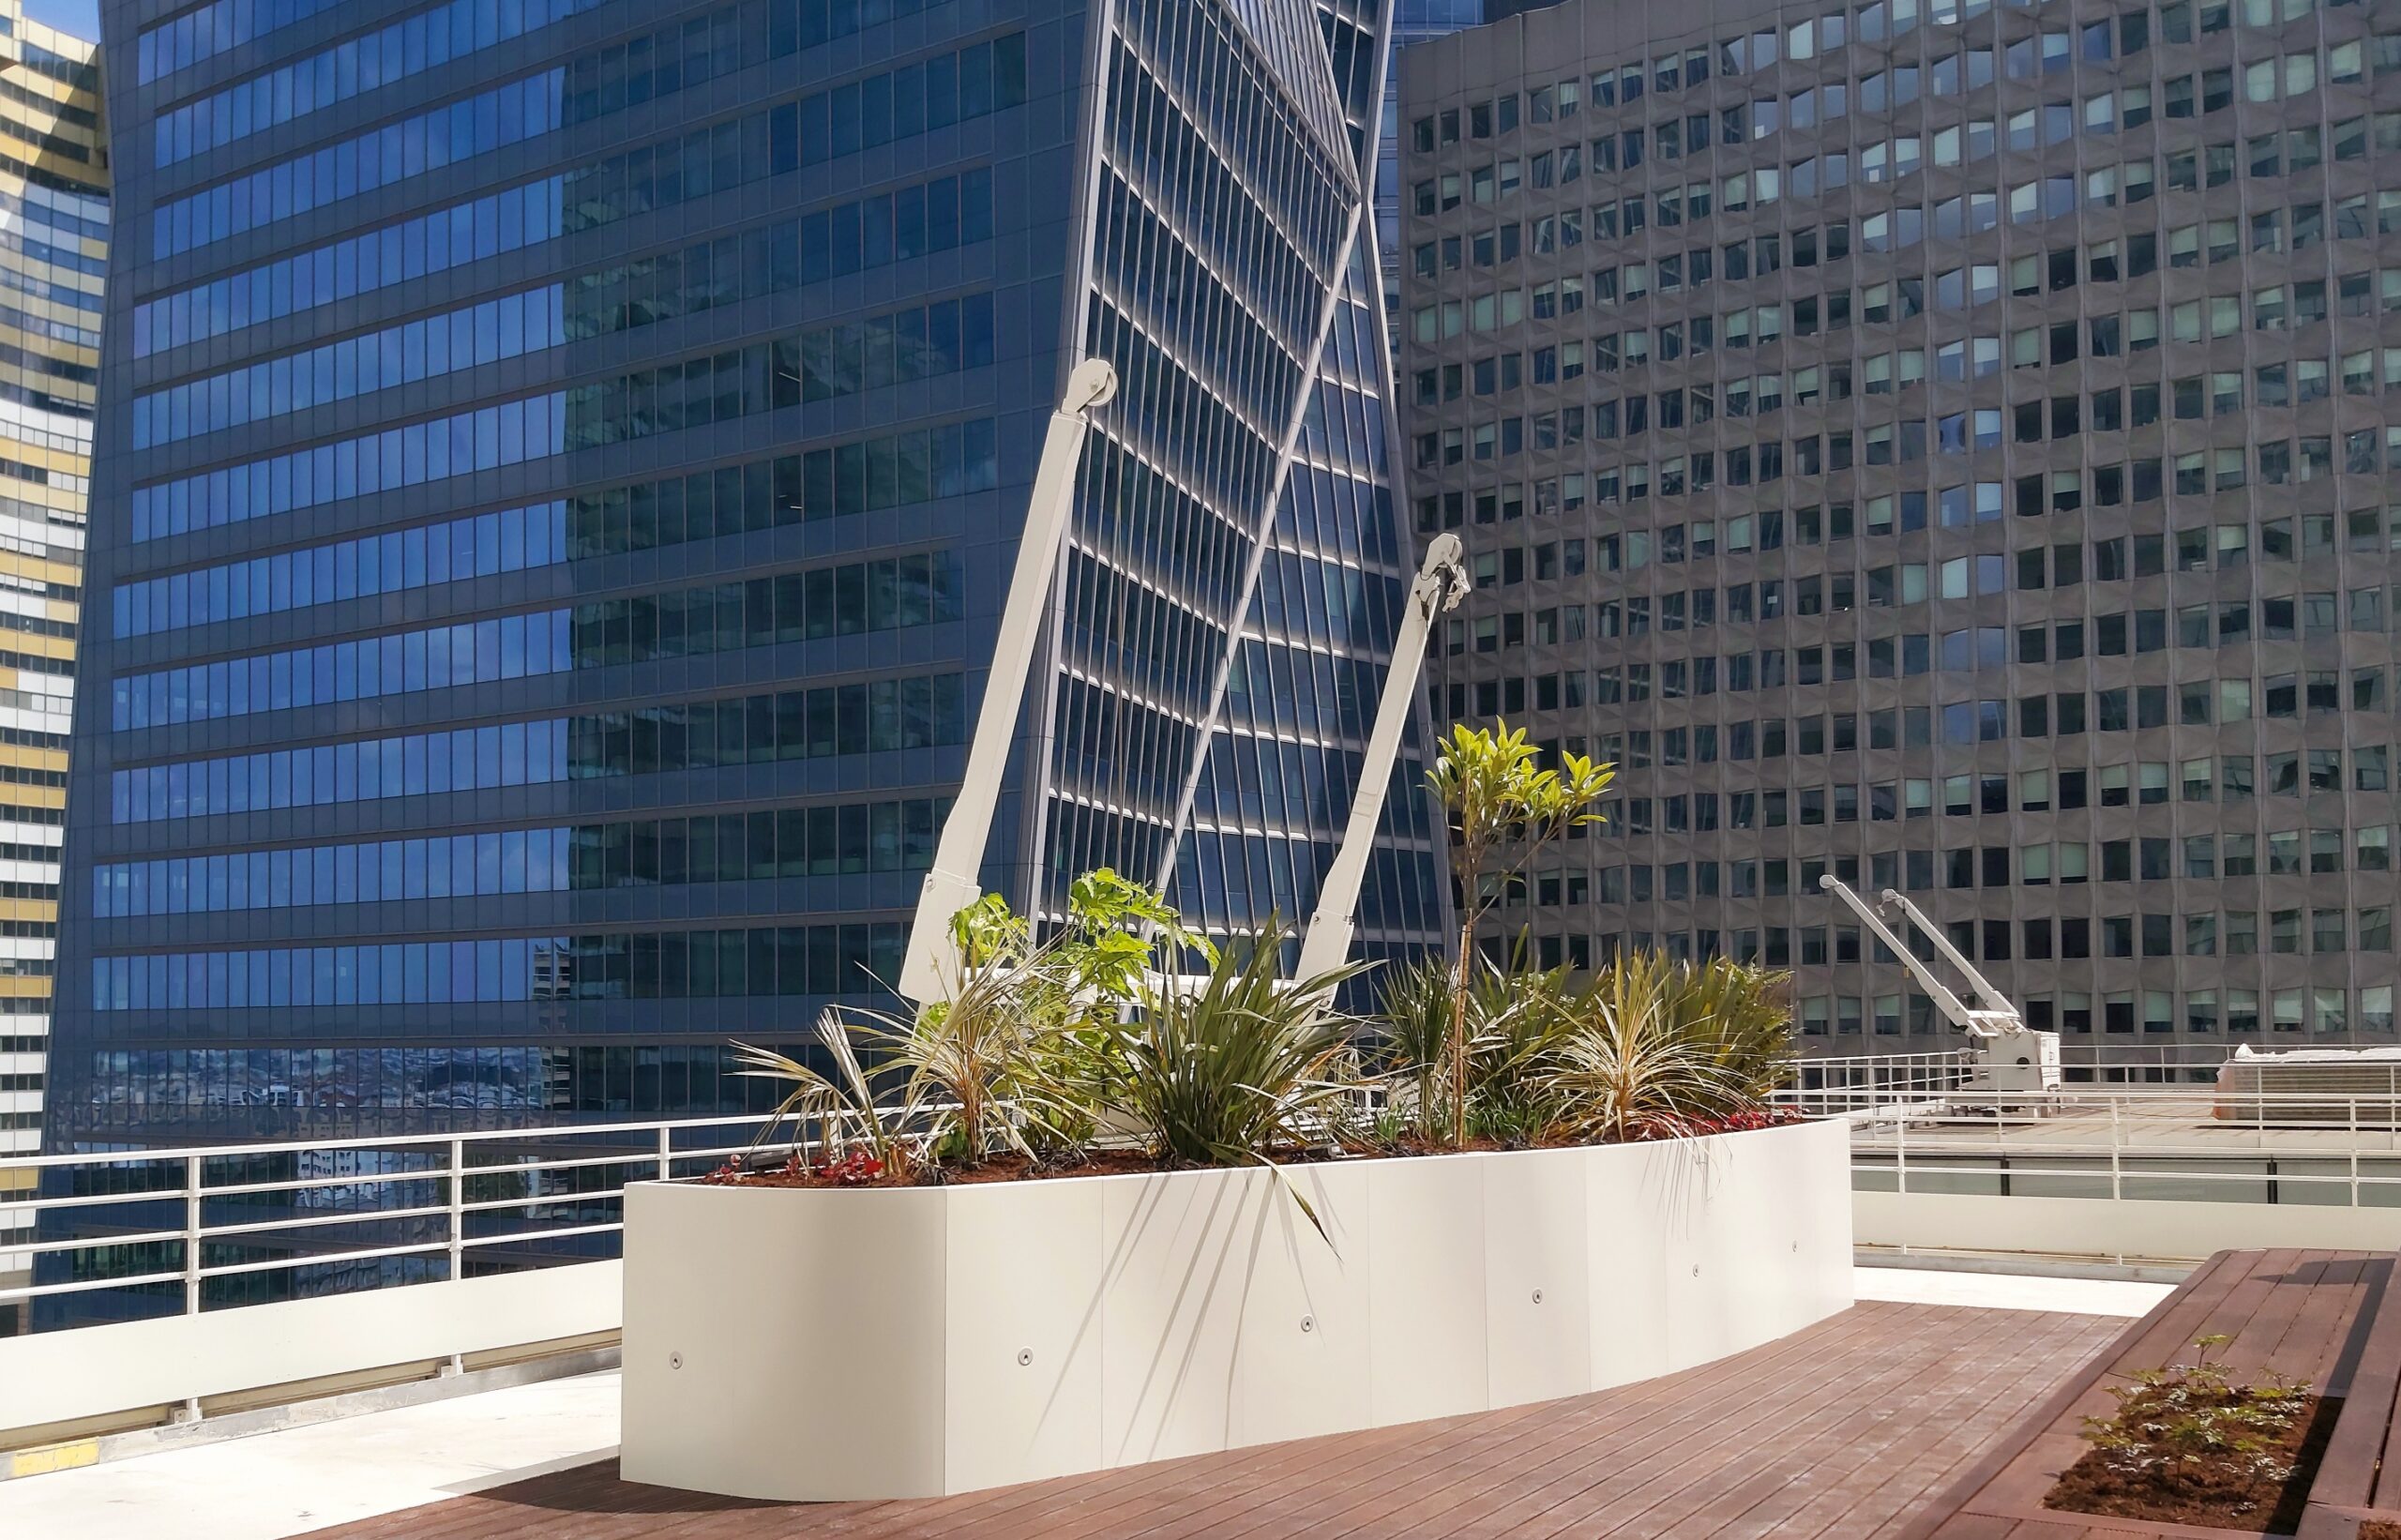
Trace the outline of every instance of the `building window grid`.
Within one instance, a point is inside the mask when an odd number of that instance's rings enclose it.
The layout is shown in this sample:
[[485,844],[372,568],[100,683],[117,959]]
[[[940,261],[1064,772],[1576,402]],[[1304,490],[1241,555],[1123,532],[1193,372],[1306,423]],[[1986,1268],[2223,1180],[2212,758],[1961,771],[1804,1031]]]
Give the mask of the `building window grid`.
[[[2401,526],[2395,526],[2392,542],[2384,540],[2380,527],[2372,532],[2364,541],[2352,544],[2338,532],[2333,538],[2344,545],[2342,551],[2323,551],[2309,559],[2313,564],[2305,569],[2312,581],[2310,586],[2331,587],[2338,604],[2348,593],[2380,594],[2393,576],[2391,558],[2385,552],[2401,544]],[[2341,929],[2346,936],[2365,936],[2370,938],[2366,944],[2373,946],[2389,936],[2389,905],[2364,901],[2350,911],[2348,919],[2342,919]],[[1427,491],[1421,485],[1417,514],[1421,529],[1446,527],[1475,527],[1452,512],[1447,505],[1454,504],[1456,494],[1441,491]],[[2106,601],[2094,600],[2089,603],[2080,602],[2075,610],[2059,610],[2052,596],[2046,594],[2036,596],[2042,601],[2041,616],[2046,622],[2062,624],[2072,619],[2082,632],[2089,635],[2096,630]],[[2382,703],[2390,699],[2382,693],[2388,682],[2379,677],[2384,671],[2369,668],[2363,676],[2350,665],[2362,661],[2358,654],[2352,654],[2335,672],[2339,676],[2334,688],[2365,688],[2370,680],[2374,681],[2373,693],[2358,698],[2379,702],[2375,709],[2385,710],[2390,708]],[[2359,620],[2358,630],[2363,633],[2363,639],[2380,651],[2382,647],[2380,633],[2384,624],[2383,616],[2390,611],[2380,599],[2372,603],[2363,599],[2361,608],[2346,608],[2342,613],[2347,617],[2356,616]],[[1548,591],[1540,587],[1516,589],[1505,594],[1505,599],[1513,609],[1520,605],[1525,607],[1519,613],[1541,610],[1547,591],[1573,596],[1580,586],[1570,581],[1559,590]],[[2259,567],[2260,571],[2249,590],[2249,597],[2237,601],[2245,606],[2257,606],[2278,597],[2276,589],[2271,586],[2272,579],[2267,563],[2255,559],[2242,564]],[[2363,509],[2351,507],[2348,517],[2339,506],[2322,515],[2316,515],[2313,520],[2339,531],[2346,525],[2357,527],[2363,514],[2380,524],[2379,510],[2373,507]],[[2319,271],[2327,280],[2331,290],[2333,279],[2346,269],[2360,267],[2358,258],[2343,255],[2329,242],[2328,251],[2315,260]],[[2369,1024],[2367,1029],[2390,1031],[2390,990],[2382,994],[2383,1007],[2380,1011],[2373,1000],[2363,1003],[2359,1012],[2351,1020]],[[2011,595],[1998,599],[1980,599],[1971,594],[1962,611],[1963,615],[1975,615],[1988,611],[1996,604],[2012,608],[2020,618],[2031,618],[2027,609],[2018,607],[2028,602]],[[2272,328],[2244,327],[2245,349],[2251,355],[2245,366],[2246,374],[2259,363],[2271,363],[2274,361],[2273,354],[2263,355],[2259,352],[2263,340],[2277,335]],[[2157,1004],[2159,1001],[2169,997],[2153,990],[2151,997],[2142,999],[2142,1014],[2146,1030],[2157,1031],[2172,1013]],[[1439,686],[1435,691],[1438,705],[1448,703],[1454,705],[1483,703],[1483,689],[1481,686],[1462,695],[1456,689],[1446,691]],[[2122,249],[2123,236],[2113,242],[2092,241],[2090,246],[2081,241],[2072,249],[2072,260],[2081,264],[2082,260],[2091,254],[2092,248],[2107,246],[2113,273],[2117,251]],[[1439,412],[1444,401],[1456,401],[1459,398],[1444,396],[1438,379],[1433,397],[1429,399],[1422,390],[1416,403],[1419,408],[1436,408],[1441,417],[1450,417],[1450,412]],[[2260,465],[2260,445],[2256,430],[2247,433],[2241,449],[2245,465]],[[2242,523],[2252,531],[2245,545],[2256,546],[2263,536],[2258,532],[2278,521],[2262,512],[2254,519],[2245,519]],[[1634,588],[1631,583],[1611,587],[1610,592],[1641,592],[1648,589],[1646,596],[1651,601],[1661,601],[1669,596],[1654,582],[1643,582],[1640,588]],[[1504,539],[1525,538],[1533,544],[1559,543],[1547,541],[1547,532],[1537,528],[1527,528],[1522,537],[1517,530],[1495,531]],[[1437,482],[1450,484],[1457,473],[1453,464],[1445,463],[1438,449],[1434,467]],[[2348,115],[2346,108],[2338,102],[2331,102],[2322,110],[2312,108],[2310,116],[2327,119]],[[2325,939],[2332,943],[2337,920],[2346,913],[2341,910],[2333,910],[2320,916],[2325,922],[2322,932]],[[2165,635],[2168,618],[2164,611],[2159,613],[2156,628],[2156,638],[2145,651],[2166,648]],[[1437,147],[1430,142],[1432,131],[1420,128],[1412,148],[1420,157]],[[2214,1019],[2213,991],[2200,991],[2196,997],[2203,999],[2203,1005],[2194,1007],[2204,1018]],[[2082,221],[2080,218],[2078,234],[2081,237],[2088,227],[2100,234],[2116,234],[2108,220]],[[1803,622],[1796,618],[1789,624],[1795,640],[1813,639],[1819,633],[1814,624],[1805,633]],[[2016,526],[2006,531],[2010,536],[2021,537],[2030,527],[2010,517],[2002,521],[2005,526]],[[2350,880],[2362,885],[2362,898],[2374,897],[2367,890],[2367,885],[2374,882],[2389,883],[2389,879],[2375,879],[2365,875]],[[2084,78],[2084,67],[2080,62],[2068,73],[2082,85],[2099,84],[2098,81]],[[1658,850],[1661,854],[1680,853],[1684,846],[1682,841],[1670,842],[1659,841]],[[1568,543],[1582,544],[1574,538],[1574,533],[1578,527],[1578,521],[1571,521],[1560,526],[1560,533],[1570,536]],[[2261,700],[2267,687],[2266,676],[2277,672],[2276,669],[2264,665],[2259,666]],[[1562,510],[1553,492],[1548,506],[1539,507],[1539,513],[1553,514],[1573,509]],[[2361,838],[2365,839],[2370,832],[2383,834],[2383,830],[2378,825],[2366,825],[2351,833]],[[2296,708],[2289,708],[2281,715],[2291,715],[2301,721],[2310,720],[2310,712]],[[2165,694],[2171,700],[2181,673],[2170,673]],[[1675,575],[1666,564],[1654,564],[1654,571],[1670,579]],[[1641,505],[1630,502],[1625,506],[1629,514],[1638,519],[1642,517]],[[1696,944],[1699,933],[1687,932],[1681,944],[1688,948]],[[2359,497],[2359,490],[2352,490],[2343,498],[2343,506],[2348,506]],[[1600,747],[1596,744],[1579,739],[1569,739],[1572,747]],[[1532,479],[1538,479],[1548,473],[1547,469],[1529,469]],[[1407,175],[1422,175],[1419,163],[1412,160]],[[1433,339],[1419,338],[1413,340],[1421,343],[1431,341],[1440,347],[1443,340],[1439,336]],[[1811,581],[1806,576],[1806,568],[1794,568],[1797,581]],[[1689,847],[1697,853],[1706,853],[1706,842],[1696,842]],[[2002,448],[2004,465],[2013,453],[2004,445],[1994,445],[1989,446]],[[2215,672],[2203,672],[2202,682],[2207,683],[2218,677]],[[1939,340],[1948,336],[1947,331],[1934,330],[1928,335]],[[2212,435],[2211,441],[2221,445],[2228,441],[2221,433]],[[1418,119],[1420,125],[1442,119],[1443,114],[1438,113],[1434,117]],[[2303,758],[2300,743],[2290,751],[2296,760]],[[1416,415],[1420,422],[1436,414],[1422,410]],[[1528,282],[1543,277],[1542,269],[1537,265]],[[2180,659],[2191,655],[2170,651],[2168,657],[2172,659]],[[1548,657],[1548,653],[1512,654],[1516,657]],[[2359,470],[2382,469],[2354,460]],[[1454,343],[1434,355],[1438,357],[1449,355]],[[2341,39],[2337,38],[2329,42],[2330,49],[2342,47]],[[1561,462],[1571,467],[1579,463],[1579,459],[1568,459]],[[2155,78],[2152,83],[2155,100],[2159,90],[2159,80]],[[1418,275],[1420,279],[1439,276],[1422,269]],[[2356,587],[2354,581],[2372,583],[2369,588],[2362,589]],[[2383,751],[2375,745],[2366,746],[2372,754],[2379,754]],[[1714,536],[1719,521],[1707,521]],[[2288,520],[2284,538],[2288,542],[2292,536]],[[1780,279],[1772,293],[1784,293],[1783,283]],[[1504,281],[1509,264],[1504,261],[1501,265]],[[1631,842],[1638,848],[1648,842],[1638,838]],[[1870,565],[1870,559],[1863,556],[1860,563],[1863,568]],[[1459,695],[1457,700],[1444,702],[1445,694]],[[1857,640],[1862,648],[1868,638],[1862,634]],[[2151,576],[2160,576],[2164,568],[2152,568]],[[2304,734],[2309,741],[2318,741],[2316,732]],[[1751,922],[1746,920],[1735,920],[1728,922],[1737,926]],[[2321,876],[2320,886],[2312,890],[2322,894],[2324,880]],[[1988,594],[1994,590],[1980,587],[1977,594]],[[2122,627],[2128,617],[2122,614],[2117,623]],[[2216,823],[2210,823],[2204,826],[2212,829],[2222,826]],[[2058,510],[2045,509],[2044,513],[2047,519]],[[1572,389],[1563,400],[1576,400]],[[1864,571],[1853,575],[1864,581],[1866,575]],[[2050,1008],[2050,999],[2046,995],[2044,1002],[2046,1009]],[[2276,125],[2280,129],[2287,125],[2281,117]],[[1552,634],[1555,641],[1558,627],[1552,622]],[[2339,1018],[2341,1013],[2339,1006],[2333,1008],[2334,1017]],[[2380,1030],[2372,1024],[2380,1020],[2385,1024]],[[1759,934],[1760,927],[1750,931],[1755,939]],[[2364,283],[2357,286],[2363,294],[2366,293]],[[1554,476],[1549,485],[1555,488],[1559,482]],[[1672,720],[1676,717],[1663,715],[1660,720]],[[1746,526],[1752,522],[1748,518],[1739,521]],[[2176,425],[2170,423],[2168,432],[2176,432]],[[1879,853],[1878,861],[1886,859],[1885,853]],[[1832,633],[1837,637],[1845,634],[1837,628]],[[1537,913],[1537,921],[1550,917]],[[2331,31],[2334,19],[2330,17],[2327,23]],[[2132,652],[2131,648],[2121,645],[2120,651]],[[2094,739],[2095,744],[2106,743],[2107,739]],[[1991,913],[1996,912],[1986,907],[1982,913]],[[1718,918],[1714,912],[1706,916],[1711,919]],[[2387,773],[2379,770],[2376,773],[2379,778]],[[2339,887],[2334,894],[2335,898],[2342,897]],[[1728,520],[1723,521],[1729,526],[1737,521]],[[1714,906],[1703,905],[1702,910],[1713,910]],[[1677,505],[1668,504],[1665,508],[1672,509]],[[1854,509],[1847,506],[1844,511],[1850,514]],[[1554,605],[1549,612],[1555,614],[1558,607]],[[1995,560],[2007,560],[2005,553]],[[2087,765],[2084,770],[2090,775],[2091,767]],[[1597,551],[1599,542],[1593,541],[1593,549]],[[2126,577],[2126,573],[2120,571],[2116,576]],[[1423,240],[1421,236],[1412,235],[1412,239]],[[2171,604],[2165,608],[2171,611],[2176,607]],[[1816,691],[1809,691],[1808,696],[1813,699]],[[2286,583],[2277,586],[2288,587],[2296,585]],[[2117,78],[2113,72],[2108,78],[2113,81]],[[2396,124],[2401,124],[2401,116],[2396,116]],[[2004,300],[2002,313],[2006,314],[2006,304]],[[1441,260],[1438,254],[1436,264],[1439,268]],[[1531,480],[1518,485],[1531,486]],[[2199,585],[2197,581],[2193,585],[2197,591]],[[2288,265],[2280,271],[2290,272]],[[1600,718],[1586,718],[1598,723]],[[2211,596],[2219,596],[2213,589]],[[1896,860],[1899,853],[1891,853]],[[1432,227],[1439,230],[1442,225],[1437,224]],[[2137,225],[2137,234],[2144,227]],[[2154,226],[2154,239],[2159,238]],[[1575,938],[1589,941],[1592,937]],[[1438,209],[1436,213],[1438,219],[1442,211]],[[2076,581],[2083,583],[2080,574]],[[1522,709],[1523,699],[1521,695],[1519,702]],[[1590,923],[1591,917],[1581,915]],[[1530,399],[1536,393],[1528,392]],[[2072,99],[2081,99],[2080,94]],[[1503,151],[1510,147],[1504,143]],[[2331,473],[2333,465],[2325,468]],[[1600,923],[1607,923],[1605,915]],[[1538,716],[1537,720],[1547,719]],[[1651,632],[1654,637],[1660,633]],[[2250,259],[2244,258],[2246,265]],[[1830,482],[1829,491],[1834,491]],[[1928,747],[1937,747],[1929,743]],[[1486,608],[1480,604],[1476,608]]]

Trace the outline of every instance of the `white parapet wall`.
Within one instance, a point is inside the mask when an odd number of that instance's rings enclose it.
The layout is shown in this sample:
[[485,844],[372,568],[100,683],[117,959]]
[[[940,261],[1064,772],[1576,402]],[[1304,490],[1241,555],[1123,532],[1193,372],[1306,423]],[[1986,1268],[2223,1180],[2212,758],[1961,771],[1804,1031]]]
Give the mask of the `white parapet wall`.
[[2401,1208],[2326,1203],[2272,1203],[2180,1199],[2091,1198],[1859,1190],[1852,1197],[1859,1245],[1921,1250],[2146,1260],[2197,1260],[2228,1248],[2279,1247],[2389,1251],[2401,1247]]
[[0,1433],[68,1424],[217,1397],[605,1333],[616,1328],[622,1294],[621,1264],[611,1260],[456,1281],[415,1284],[0,1339]]
[[1849,1128],[1830,1122],[1652,1144],[1241,1169],[900,1189],[805,1190],[649,1183],[627,1188],[622,1472],[631,1480],[764,1500],[849,1500],[942,1495],[1227,1448],[1476,1412],[1606,1388],[1720,1358],[1802,1329],[1852,1303]]

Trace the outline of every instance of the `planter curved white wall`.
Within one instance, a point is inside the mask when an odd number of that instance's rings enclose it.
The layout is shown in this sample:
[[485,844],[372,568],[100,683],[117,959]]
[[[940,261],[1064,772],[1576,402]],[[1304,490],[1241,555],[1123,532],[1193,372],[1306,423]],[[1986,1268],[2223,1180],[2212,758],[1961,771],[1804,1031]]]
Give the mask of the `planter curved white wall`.
[[1457,1414],[1587,1392],[1688,1367],[1792,1333],[1852,1303],[1849,1128],[1836,1122],[1640,1145],[1321,1164],[1287,1172],[1332,1237],[1322,1240],[1276,1175],[1262,1170],[1212,1170],[916,1189],[800,1190],[642,1183],[627,1190],[622,1472],[630,1480],[768,1500],[853,1500],[942,1495],[1224,1448]]

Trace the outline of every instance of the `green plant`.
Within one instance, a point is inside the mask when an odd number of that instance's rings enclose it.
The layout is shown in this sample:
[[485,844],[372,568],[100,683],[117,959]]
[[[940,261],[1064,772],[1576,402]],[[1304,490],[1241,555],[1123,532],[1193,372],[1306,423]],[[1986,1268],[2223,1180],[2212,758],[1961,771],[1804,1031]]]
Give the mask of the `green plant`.
[[[1276,1170],[1276,1152],[1336,1143],[1351,1130],[1358,1084],[1353,1063],[1353,1022],[1334,1009],[1333,995],[1362,968],[1351,966],[1285,986],[1277,979],[1277,961],[1286,932],[1273,918],[1267,929],[1218,959],[1203,981],[1173,980],[1144,989],[1135,1019],[1117,1030],[1117,1075],[1109,1088],[1110,1107],[1164,1162],[1194,1166],[1264,1165]],[[1303,1212],[1317,1216],[1295,1188]]]
[[2221,1334],[2197,1337],[2196,1361],[2132,1374],[2126,1384],[2107,1387],[2119,1407],[2115,1416],[2083,1418],[2083,1436],[2112,1472],[2124,1476],[2171,1475],[2181,1469],[2223,1466],[2229,1458],[2247,1474],[2265,1483],[2288,1480],[2294,1470],[2276,1451],[2309,1411],[2310,1385],[2273,1372],[2257,1381],[2237,1382],[2225,1363],[2212,1360],[2209,1353],[2229,1339]]
[[[1566,1006],[1572,997],[1568,969],[1535,971],[1525,966],[1521,951],[1508,967],[1481,957],[1473,959],[1465,1012],[1465,1122],[1474,1135],[1515,1145],[1537,1142],[1548,1133],[1557,1113],[1543,1070],[1567,1020]],[[1450,1099],[1463,1088],[1444,1085],[1457,1004],[1455,971],[1440,960],[1427,959],[1397,968],[1383,982],[1372,1057],[1376,1071],[1424,1138],[1434,1139],[1455,1125]]]
[[795,1138],[804,1140],[812,1125],[830,1158],[841,1159],[854,1139],[862,1142],[885,1170],[898,1172],[909,1169],[911,1152],[898,1132],[913,1120],[913,1109],[900,1108],[889,1118],[838,1015],[829,1009],[819,1017],[814,1032],[836,1067],[831,1077],[776,1050],[738,1042],[730,1045],[740,1077],[785,1083],[791,1088],[773,1110],[750,1145],[752,1150],[770,1142],[776,1130],[788,1120],[794,1124]]
[[[1396,1121],[1406,1118],[1421,1135],[1429,1135],[1441,1123],[1440,1089],[1454,1012],[1453,970],[1439,959],[1428,958],[1390,970],[1381,981],[1372,1056],[1376,1071],[1392,1095],[1388,1107],[1401,1101],[1400,1093],[1407,1093],[1405,1110],[1393,1112]],[[1397,1141],[1401,1131],[1397,1125],[1387,1143]]]
[[734,1044],[742,1073],[793,1086],[760,1136],[763,1142],[786,1118],[820,1125],[831,1148],[849,1138],[867,1138],[888,1170],[905,1171],[912,1155],[894,1128],[937,1158],[973,1169],[1005,1152],[1034,1159],[1085,1142],[1096,1123],[1119,1016],[1141,989],[1156,946],[1164,944],[1216,959],[1211,943],[1187,929],[1160,896],[1101,868],[1073,884],[1067,923],[1044,941],[995,894],[955,914],[951,927],[960,964],[947,998],[906,1014],[857,1007],[826,1011],[816,1032],[836,1067],[831,1077],[779,1052]]
[[1719,959],[1698,965],[1672,960],[1654,951],[1625,955],[1602,969],[1588,989],[1564,1007],[1570,1021],[1547,1056],[1540,1074],[1558,1106],[1563,1129],[1579,1137],[1619,1140],[1690,1132],[1729,1118],[1759,1112],[1790,1059],[1790,1015],[1782,996],[1785,975]]
[[[1574,828],[1602,820],[1594,807],[1614,781],[1614,768],[1577,754],[1563,754],[1559,770],[1543,769],[1523,730],[1509,730],[1504,722],[1488,731],[1457,724],[1442,745],[1427,782],[1447,809],[1459,918],[1458,956],[1456,959],[1446,1060],[1451,1075],[1452,1141],[1463,1145],[1467,1135],[1468,1013],[1480,921],[1544,847]],[[1514,858],[1494,868],[1504,845],[1514,850]]]

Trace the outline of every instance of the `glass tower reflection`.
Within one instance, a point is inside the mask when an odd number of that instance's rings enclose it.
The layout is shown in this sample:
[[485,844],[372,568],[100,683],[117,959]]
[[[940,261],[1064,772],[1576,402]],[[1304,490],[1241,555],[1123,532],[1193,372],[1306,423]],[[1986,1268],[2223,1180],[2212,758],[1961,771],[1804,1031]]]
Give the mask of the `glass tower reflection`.
[[[1054,907],[1072,875],[1100,863],[1170,883],[1183,906],[1218,930],[1307,914],[1350,800],[1411,557],[1396,507],[1372,188],[1387,22],[1369,0],[1023,0],[975,7],[896,0],[747,0],[732,6],[453,0],[444,6],[217,7],[146,27],[130,5],[112,9],[113,106],[132,262],[112,292],[92,582],[109,622],[89,648],[68,840],[71,901],[51,1147],[332,1137],[742,1110],[756,1094],[719,1064],[726,1038],[795,1045],[828,999],[881,997],[956,778],[1049,404],[1080,358],[1110,357],[1126,387],[1095,420],[1046,670],[1018,745],[984,879],[1021,906]],[[1433,821],[1408,794],[1394,799],[1360,918],[1370,957],[1440,945]]]

